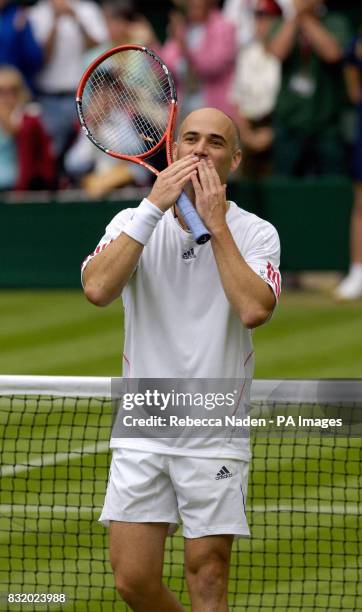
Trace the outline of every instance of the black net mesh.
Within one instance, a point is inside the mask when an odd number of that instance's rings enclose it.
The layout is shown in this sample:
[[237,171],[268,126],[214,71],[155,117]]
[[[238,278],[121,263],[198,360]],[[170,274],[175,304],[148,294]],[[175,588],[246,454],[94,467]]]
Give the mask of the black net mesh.
[[[1,610],[127,610],[116,595],[107,550],[107,530],[97,522],[105,493],[109,464],[108,441],[112,418],[112,404],[108,398],[68,398],[20,395],[0,397],[0,416],[3,432],[1,446],[0,538]],[[362,440],[351,435],[267,436],[252,435],[253,458],[250,471],[247,510],[252,537],[239,539],[234,546],[229,588],[230,610],[254,612],[327,611],[361,611],[362,591],[361,571],[362,565],[361,475]],[[189,610],[183,570],[183,540],[180,533],[168,539],[164,571],[165,581]],[[7,602],[8,594],[65,595],[67,601],[31,602],[31,597],[22,603]],[[277,411],[277,404],[270,409]]]

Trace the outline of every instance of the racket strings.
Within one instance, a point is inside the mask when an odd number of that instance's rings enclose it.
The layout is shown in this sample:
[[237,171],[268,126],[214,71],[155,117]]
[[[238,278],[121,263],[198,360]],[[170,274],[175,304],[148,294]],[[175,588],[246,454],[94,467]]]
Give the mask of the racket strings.
[[167,73],[156,59],[141,50],[127,50],[115,54],[105,59],[90,75],[83,91],[82,107],[85,124],[93,135],[106,149],[122,155],[138,156],[152,150],[162,139],[167,129],[173,100],[172,91]]

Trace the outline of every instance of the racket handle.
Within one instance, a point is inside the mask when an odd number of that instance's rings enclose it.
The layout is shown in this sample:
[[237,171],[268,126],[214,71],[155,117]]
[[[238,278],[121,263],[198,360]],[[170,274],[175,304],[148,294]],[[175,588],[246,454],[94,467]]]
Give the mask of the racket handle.
[[195,240],[196,244],[204,244],[209,240],[211,236],[209,232],[200,218],[195,208],[187,196],[183,191],[177,201],[177,205],[180,211],[185,222],[190,229]]

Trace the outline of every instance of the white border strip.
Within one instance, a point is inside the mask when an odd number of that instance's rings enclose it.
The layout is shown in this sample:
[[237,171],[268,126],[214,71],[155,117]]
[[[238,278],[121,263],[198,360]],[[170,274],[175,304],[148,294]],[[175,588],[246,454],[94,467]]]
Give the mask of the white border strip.
[[57,376],[42,376],[2,375],[0,378],[0,396],[11,395],[44,395],[64,397],[111,397],[111,384],[112,378],[108,377],[79,377]]
[[252,384],[251,395],[252,401],[257,401],[261,402],[266,401],[280,403],[289,403],[294,404],[298,403],[315,404],[322,403],[337,404],[354,403],[359,402],[362,406],[362,379],[315,379],[303,380],[293,379],[287,380],[254,380]]
[[[251,401],[265,402],[294,403],[333,403],[362,402],[362,379],[330,379],[312,380],[254,380],[251,389]],[[79,377],[57,376],[45,376],[1,375],[0,380],[0,395],[43,395],[65,397],[100,397],[111,398],[112,380],[116,382],[117,378],[105,377]]]

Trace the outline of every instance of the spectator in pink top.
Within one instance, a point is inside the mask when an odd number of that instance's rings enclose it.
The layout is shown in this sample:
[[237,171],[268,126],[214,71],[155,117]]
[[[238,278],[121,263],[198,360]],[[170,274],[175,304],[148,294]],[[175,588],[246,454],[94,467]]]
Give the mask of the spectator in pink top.
[[234,110],[228,95],[234,73],[237,50],[236,32],[233,24],[224,17],[220,10],[216,9],[214,0],[185,0],[185,15],[178,11],[173,11],[170,15],[168,37],[162,49],[158,51],[175,76],[178,91],[182,104],[182,114],[186,115],[193,110],[205,106],[216,107],[230,115],[235,115]]

